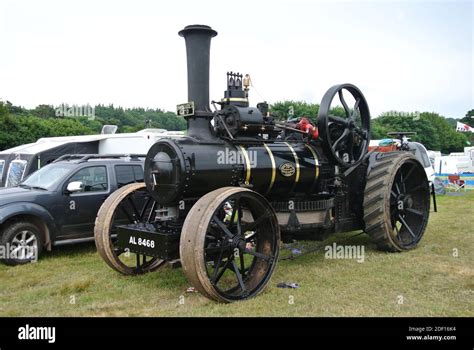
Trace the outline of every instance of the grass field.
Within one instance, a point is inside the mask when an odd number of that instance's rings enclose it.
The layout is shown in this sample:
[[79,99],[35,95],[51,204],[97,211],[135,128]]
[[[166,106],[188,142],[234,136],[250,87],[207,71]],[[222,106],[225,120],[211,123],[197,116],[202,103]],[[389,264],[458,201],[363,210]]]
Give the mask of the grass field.
[[[294,246],[306,251],[320,245],[340,244],[365,246],[365,259],[362,263],[349,259],[326,259],[322,250],[280,262],[267,290],[257,298],[229,305],[220,304],[210,301],[196,293],[185,293],[189,286],[181,270],[167,267],[160,271],[136,277],[124,277],[109,269],[95,251],[93,244],[57,248],[54,252],[47,254],[38,263],[15,267],[0,265],[0,316],[474,316],[474,229],[471,221],[474,217],[474,192],[461,196],[450,196],[438,197],[439,213],[431,213],[429,225],[421,244],[416,250],[400,254],[379,252],[365,234],[354,237],[354,233],[339,234],[324,242],[300,242]],[[300,289],[282,289],[276,287],[277,282],[299,282]],[[289,249],[284,249],[281,256],[289,256]]]

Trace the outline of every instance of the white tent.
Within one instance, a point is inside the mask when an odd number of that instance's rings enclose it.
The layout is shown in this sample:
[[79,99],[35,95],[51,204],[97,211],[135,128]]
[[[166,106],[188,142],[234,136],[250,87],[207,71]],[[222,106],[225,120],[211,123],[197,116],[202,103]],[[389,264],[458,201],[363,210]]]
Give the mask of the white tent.
[[19,146],[6,150],[0,152],[0,187],[8,187],[17,185],[23,178],[45,165],[50,163],[61,156],[67,154],[146,154],[151,146],[159,139],[163,137],[179,137],[185,134],[179,131],[168,131],[164,129],[145,129],[134,133],[88,135],[56,137],[41,138],[37,142]]

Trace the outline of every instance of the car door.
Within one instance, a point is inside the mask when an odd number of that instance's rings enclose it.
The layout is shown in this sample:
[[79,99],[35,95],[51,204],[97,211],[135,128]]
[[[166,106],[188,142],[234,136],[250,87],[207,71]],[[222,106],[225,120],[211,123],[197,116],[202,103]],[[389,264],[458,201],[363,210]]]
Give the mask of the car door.
[[[61,232],[60,237],[69,239],[86,237],[93,235],[95,219],[100,207],[110,193],[110,178],[106,165],[92,165],[81,168],[77,171],[65,182],[63,191],[64,209],[64,214],[61,227]],[[78,181],[82,182],[83,188],[80,192],[67,193],[66,188],[69,183]]]

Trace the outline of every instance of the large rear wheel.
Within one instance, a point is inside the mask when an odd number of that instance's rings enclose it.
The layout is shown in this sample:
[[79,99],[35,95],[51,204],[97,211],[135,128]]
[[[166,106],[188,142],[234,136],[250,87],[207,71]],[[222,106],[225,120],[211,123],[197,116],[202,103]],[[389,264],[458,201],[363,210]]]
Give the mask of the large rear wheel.
[[391,153],[379,153],[372,155],[370,171],[367,178],[364,199],[364,211],[365,231],[373,238],[379,249],[389,251],[406,251],[416,247],[424,234],[428,220],[430,205],[430,189],[424,168],[410,152],[393,152]]

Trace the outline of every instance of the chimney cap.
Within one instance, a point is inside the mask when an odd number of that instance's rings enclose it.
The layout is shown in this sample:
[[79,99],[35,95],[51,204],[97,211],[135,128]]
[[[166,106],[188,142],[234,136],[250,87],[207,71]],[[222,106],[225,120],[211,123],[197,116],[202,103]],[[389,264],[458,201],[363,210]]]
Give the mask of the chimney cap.
[[213,37],[215,37],[218,33],[209,26],[205,25],[200,25],[197,24],[193,25],[189,25],[187,26],[178,33],[181,37],[183,37],[187,34],[191,33],[192,32],[205,31],[209,32],[212,36]]

